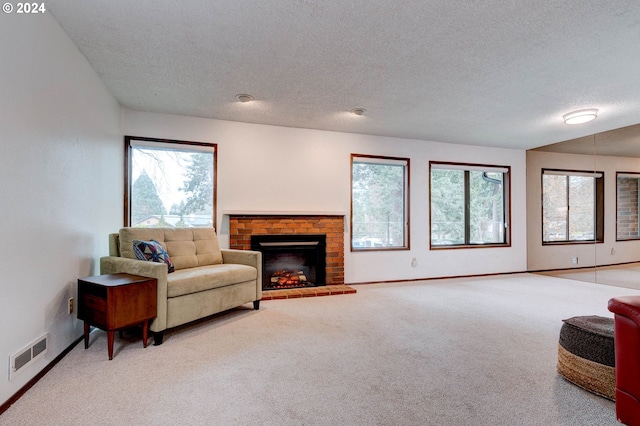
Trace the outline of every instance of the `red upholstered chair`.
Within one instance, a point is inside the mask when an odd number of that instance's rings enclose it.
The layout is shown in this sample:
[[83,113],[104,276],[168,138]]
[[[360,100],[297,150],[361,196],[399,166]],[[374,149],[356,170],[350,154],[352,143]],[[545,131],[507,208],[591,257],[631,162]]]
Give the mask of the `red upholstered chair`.
[[632,426],[640,426],[640,296],[624,296],[610,299],[608,303],[608,309],[615,314],[614,320],[615,364],[616,387],[615,391],[616,401],[616,414],[619,422]]

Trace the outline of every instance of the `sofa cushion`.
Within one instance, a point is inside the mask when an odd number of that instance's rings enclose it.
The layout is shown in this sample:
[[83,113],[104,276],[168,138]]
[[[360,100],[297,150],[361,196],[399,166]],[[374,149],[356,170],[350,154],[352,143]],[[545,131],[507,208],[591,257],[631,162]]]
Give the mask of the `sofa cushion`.
[[168,268],[168,273],[174,272],[174,266],[169,256],[160,243],[154,240],[149,241],[133,240],[132,242],[133,250],[137,258],[140,260],[150,261],[160,263],[165,263]]
[[167,278],[167,296],[170,298],[234,284],[240,283],[257,279],[257,269],[251,266],[236,264],[218,264],[177,270]]
[[184,228],[180,229],[167,229],[165,232],[165,242],[167,250],[173,261],[177,269],[182,269],[222,263],[222,256],[217,237],[213,228]]
[[166,246],[163,245],[164,237],[164,231],[160,228],[121,228],[119,232],[120,248],[120,253],[121,257],[132,259],[138,259],[133,250],[133,240],[149,241],[154,240],[159,242],[166,251]]
[[134,239],[149,241],[154,240],[159,242],[169,255],[176,270],[195,267],[222,263],[222,254],[214,228],[179,228],[175,229],[167,228],[122,228],[119,233],[120,239],[121,256],[126,258],[137,259],[131,245]]

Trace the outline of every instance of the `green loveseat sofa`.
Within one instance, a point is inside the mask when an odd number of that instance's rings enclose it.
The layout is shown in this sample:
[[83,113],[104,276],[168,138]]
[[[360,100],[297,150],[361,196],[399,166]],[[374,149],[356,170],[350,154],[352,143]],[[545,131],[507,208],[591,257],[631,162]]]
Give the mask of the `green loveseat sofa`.
[[[262,260],[261,253],[256,251],[220,249],[215,229],[211,228],[122,228],[119,232],[109,235],[109,255],[100,259],[100,274],[128,273],[158,279],[157,302],[157,317],[150,323],[150,329],[153,333],[155,345],[162,344],[165,330],[174,327],[252,302],[254,309],[258,310],[262,289]],[[168,255],[174,271],[170,272],[169,264],[156,261],[139,260],[134,249],[134,241],[138,244],[153,241],[158,242]]]

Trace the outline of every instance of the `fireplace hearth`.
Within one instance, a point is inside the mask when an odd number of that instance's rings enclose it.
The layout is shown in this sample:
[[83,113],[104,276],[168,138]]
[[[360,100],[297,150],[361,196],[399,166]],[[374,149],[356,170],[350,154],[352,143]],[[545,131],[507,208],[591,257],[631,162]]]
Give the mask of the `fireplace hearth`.
[[322,286],[326,285],[326,235],[319,235],[297,234],[293,235],[281,234],[273,235],[251,235],[251,249],[262,252],[263,274],[263,290],[287,289]]

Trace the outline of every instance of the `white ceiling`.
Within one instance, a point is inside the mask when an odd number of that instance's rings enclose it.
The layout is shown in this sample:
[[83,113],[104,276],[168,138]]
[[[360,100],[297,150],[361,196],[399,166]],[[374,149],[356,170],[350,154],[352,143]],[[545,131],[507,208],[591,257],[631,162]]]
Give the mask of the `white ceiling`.
[[[116,99],[126,108],[199,117],[446,142],[526,149],[640,123],[640,4],[635,0],[586,1],[582,0],[353,0],[342,1],[302,0],[215,0],[203,1],[154,0],[47,0],[46,6],[83,53]],[[596,107],[601,113],[594,122],[577,126],[566,126],[560,117],[569,110]],[[235,101],[235,94],[250,93],[257,101],[245,105]],[[362,118],[347,112],[356,106],[368,110]]]

